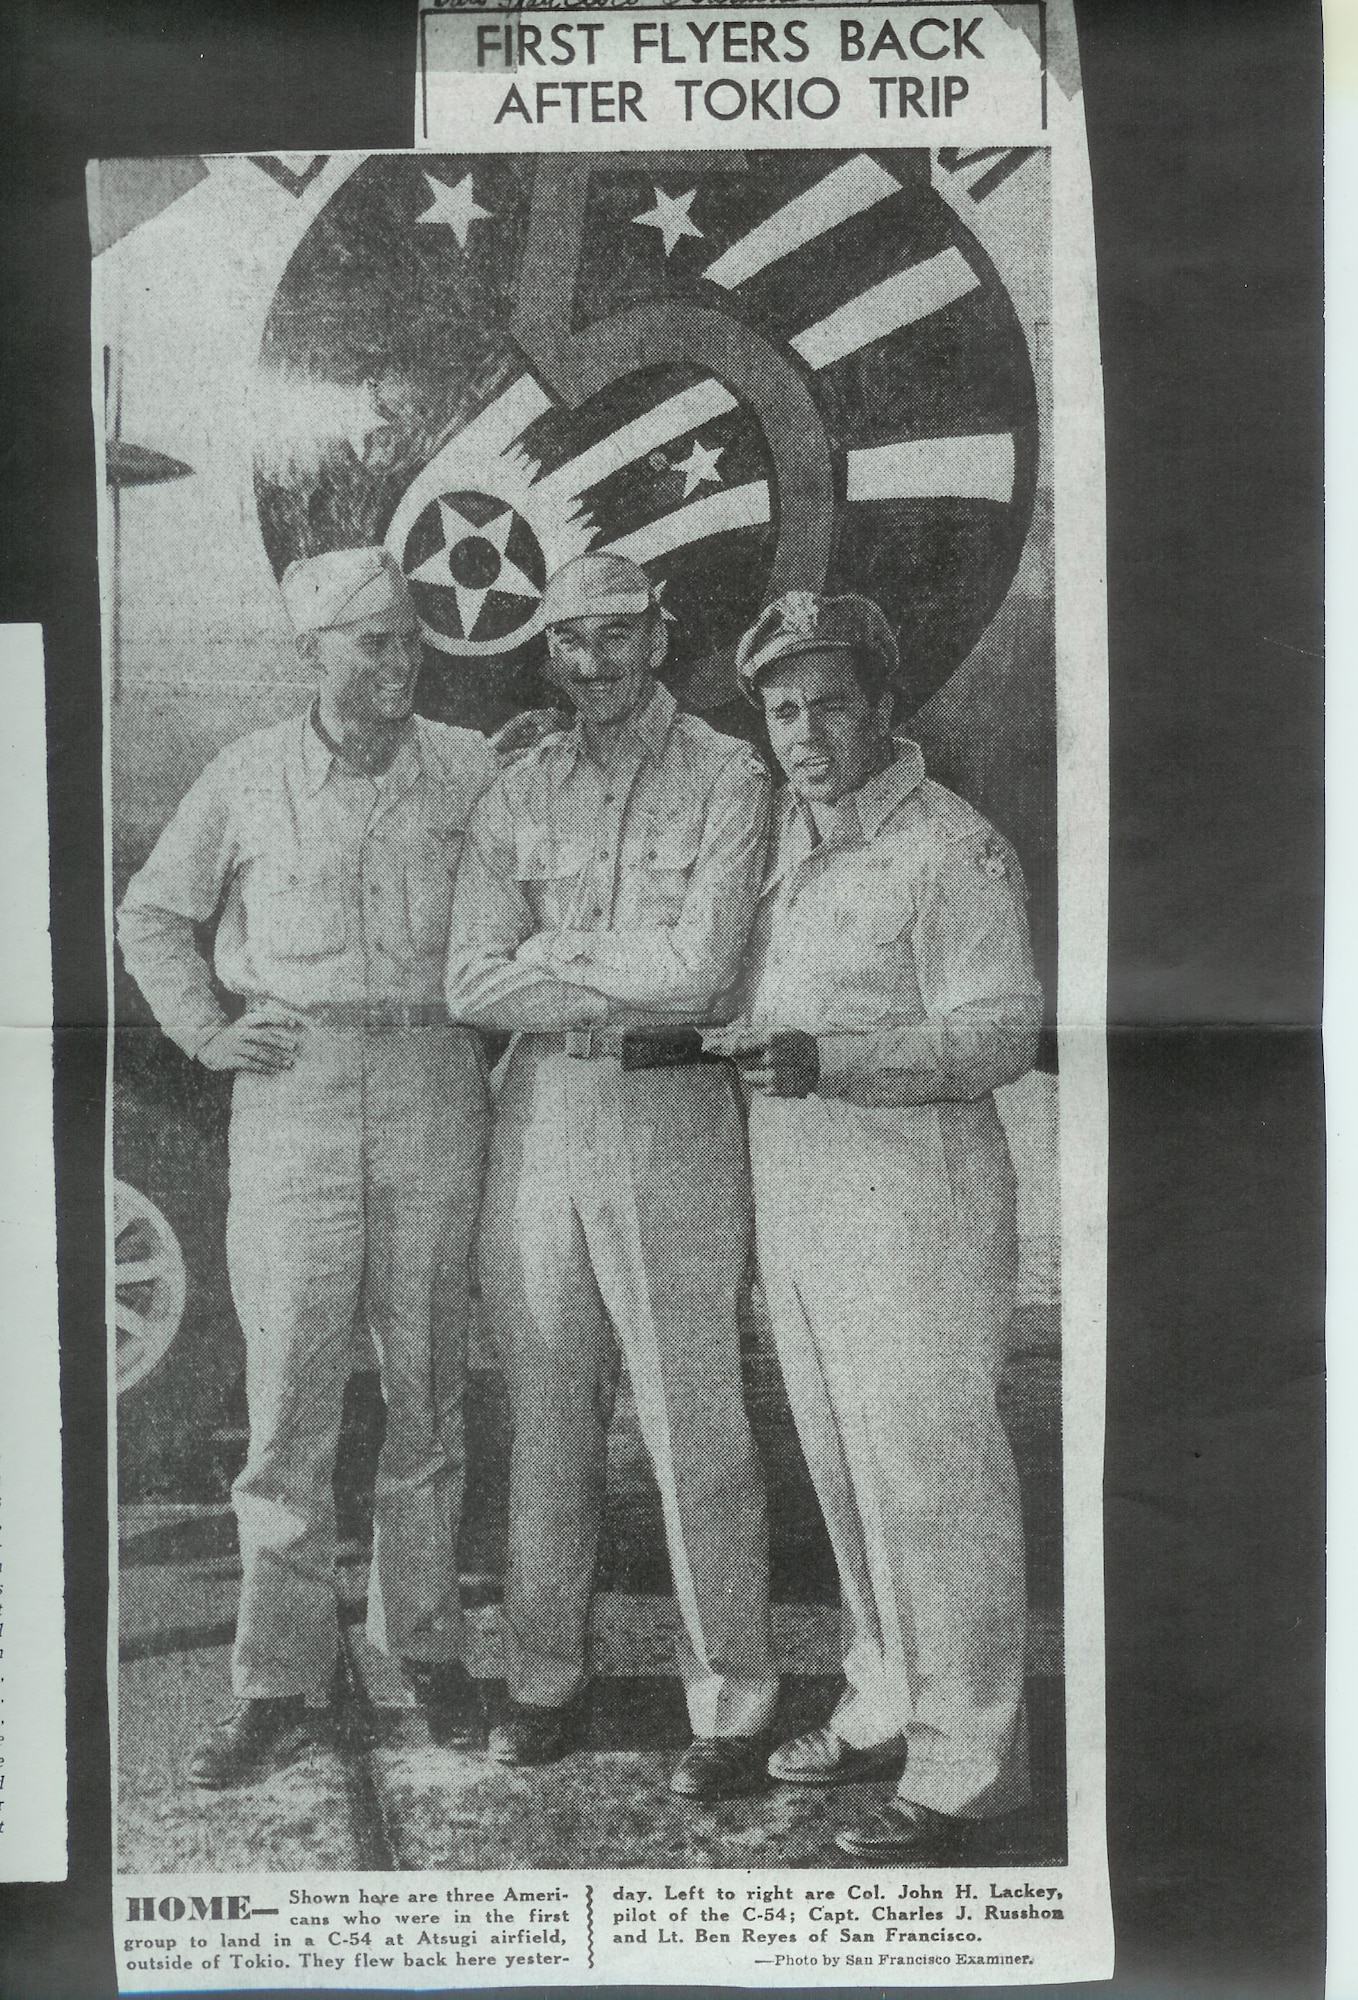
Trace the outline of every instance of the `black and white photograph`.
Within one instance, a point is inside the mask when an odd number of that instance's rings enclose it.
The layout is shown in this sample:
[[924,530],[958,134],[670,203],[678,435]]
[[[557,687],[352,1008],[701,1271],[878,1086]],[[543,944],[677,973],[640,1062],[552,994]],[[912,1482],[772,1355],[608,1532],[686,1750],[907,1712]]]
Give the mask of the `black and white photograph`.
[[114,1133],[118,1390],[120,1871],[356,1868],[378,1843],[400,1869],[1052,1865],[1066,1860],[1049,169],[1045,148],[891,151],[98,162],[90,179],[107,423],[105,540],[117,1004]]
[[[354,13],[176,21],[154,0],[98,26],[60,0],[14,37],[12,431],[1,631],[0,1069],[10,1138],[0,1165],[0,1984],[29,2000],[75,1992],[1024,1986],[1309,1995],[1323,1927],[1319,706],[1319,8],[1051,0],[617,3],[413,0],[396,34]],[[1326,1032],[1333,1148],[1331,1314],[1345,1284],[1345,943],[1332,914]],[[1341,3],[1325,21],[1335,175],[1346,158],[1358,35]],[[1345,1564],[1343,1452],[1331,1466],[1331,1562]],[[1342,893],[1346,798],[1332,787],[1331,897]],[[1335,1905],[1329,1978],[1342,1994],[1351,1955]],[[1349,1632],[1341,1593],[1328,1622],[1338,1677]],[[1350,1849],[1335,1787],[1331,1883]]]

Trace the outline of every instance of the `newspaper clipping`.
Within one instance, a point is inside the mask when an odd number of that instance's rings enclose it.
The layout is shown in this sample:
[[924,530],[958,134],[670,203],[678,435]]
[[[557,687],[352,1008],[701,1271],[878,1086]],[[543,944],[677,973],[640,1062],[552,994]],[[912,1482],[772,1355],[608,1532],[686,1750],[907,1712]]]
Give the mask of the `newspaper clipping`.
[[102,160],[90,164],[114,996],[108,1323],[116,1406],[116,1952],[124,1990],[665,1984],[968,1986],[1108,1977],[1113,1966],[1104,1827],[1101,1527],[1106,1129],[1103,1036],[1107,827],[1101,403],[1089,190],[1073,22],[1064,4],[580,7],[423,10],[410,152]]

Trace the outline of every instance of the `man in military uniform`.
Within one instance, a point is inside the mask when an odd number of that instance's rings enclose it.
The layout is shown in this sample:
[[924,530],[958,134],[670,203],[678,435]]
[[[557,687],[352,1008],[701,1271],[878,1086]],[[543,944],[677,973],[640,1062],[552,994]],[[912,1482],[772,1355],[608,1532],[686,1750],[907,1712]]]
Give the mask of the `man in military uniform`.
[[578,559],[550,578],[543,602],[553,678],[577,710],[577,724],[504,772],[473,813],[456,890],[446,992],[452,1016],[517,1036],[497,1098],[478,1264],[489,1323],[504,1360],[514,1416],[505,1624],[510,1711],[491,1739],[491,1753],[507,1764],[545,1763],[566,1749],[587,1677],[587,1632],[605,1485],[606,1441],[623,1349],[659,1490],[684,1635],[681,1664],[695,1739],[670,1780],[676,1792],[706,1798],[761,1785],[777,1686],[769,1649],[765,1497],[743,1403],[736,1307],[749,1244],[749,1181],[737,1094],[727,1064],[633,1068],[631,1050],[725,1015],[758,893],[768,821],[768,776],[751,750],[682,713],[657,678],[667,639],[646,572],[607,553]]
[[[238,1783],[305,1740],[304,1705],[328,1686],[338,1648],[332,1477],[355,1318],[361,1313],[378,1353],[388,1418],[377,1478],[367,1632],[375,1645],[401,1657],[437,1740],[470,1740],[478,1723],[474,1685],[461,1664],[456,1542],[463,1476],[462,1421],[469,1247],[477,1210],[488,1120],[484,1065],[474,1034],[450,1023],[441,993],[454,875],[471,807],[498,767],[484,738],[412,714],[420,651],[417,622],[401,571],[383,549],[344,550],[292,564],[281,582],[301,656],[320,682],[311,710],[226,748],[194,784],[126,894],[118,931],[125,960],[167,1035],[209,1069],[234,1072],[227,1244],[232,1290],[246,1339],[250,1453],[233,1490],[244,1567],[232,1672],[238,1707],[197,1753],[189,1776],[209,1788]],[[223,1008],[194,930],[216,914],[215,977],[245,1005],[233,1020]]]
[[963,1823],[1007,1811],[1026,1794],[1024,1543],[1014,1462],[996,1413],[995,1377],[1016,1279],[1015,1177],[992,1091],[1031,1067],[1041,1004],[1028,944],[1022,879],[1014,852],[968,804],[925,777],[918,747],[889,734],[898,649],[880,610],[864,599],[793,593],[769,606],[738,646],[740,687],[763,709],[773,749],[790,782],[776,802],[771,858],[755,932],[748,1018],[717,1041],[736,1056],[751,1092],[750,1135],[760,1269],[791,1404],[837,1557],[846,1615],[846,1692],[826,1725],[775,1750],[768,1771],[780,1781],[815,1786],[902,1773],[894,1805],[837,1837],[855,1859],[944,1859]]

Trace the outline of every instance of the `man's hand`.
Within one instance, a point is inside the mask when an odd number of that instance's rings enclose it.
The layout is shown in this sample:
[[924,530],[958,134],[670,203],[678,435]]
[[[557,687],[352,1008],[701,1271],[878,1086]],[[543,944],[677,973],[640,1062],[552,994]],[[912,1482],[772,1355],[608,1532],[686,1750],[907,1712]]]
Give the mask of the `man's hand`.
[[205,1067],[217,1071],[245,1071],[269,1074],[292,1068],[304,1023],[301,1016],[277,1003],[267,1003],[248,1010],[235,1022],[218,1031],[197,1052],[197,1058]]
[[570,718],[562,711],[551,709],[529,709],[512,718],[488,740],[502,770],[512,765],[550,736],[561,732],[571,726]]
[[[719,1050],[737,1063],[743,1080],[748,1087],[768,1095],[791,1098],[805,1098],[816,1089],[819,1079],[819,1052],[815,1037],[801,1031],[787,1030],[756,1038],[747,1034]],[[708,1038],[708,1047],[716,1047],[715,1038]]]

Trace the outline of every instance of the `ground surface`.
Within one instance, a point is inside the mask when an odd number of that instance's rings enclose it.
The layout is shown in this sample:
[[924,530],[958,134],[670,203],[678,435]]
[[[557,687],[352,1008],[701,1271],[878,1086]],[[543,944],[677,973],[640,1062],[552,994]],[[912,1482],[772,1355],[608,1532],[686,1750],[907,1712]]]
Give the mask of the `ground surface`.
[[[312,1711],[311,1741],[300,1760],[235,1793],[204,1794],[185,1785],[182,1770],[204,1733],[230,1707],[229,1652],[240,1578],[233,1516],[226,1502],[130,1504],[121,1518],[120,1605],[119,1867],[127,1873],[227,1869],[425,1868],[847,1865],[832,1836],[848,1820],[890,1794],[890,1786],[844,1787],[825,1794],[777,1786],[756,1797],[697,1808],[670,1795],[665,1781],[689,1735],[672,1646],[676,1621],[655,1493],[625,1398],[610,1450],[610,1508],[595,1623],[595,1677],[582,1740],[560,1764],[535,1771],[504,1771],[481,1754],[435,1748],[397,1673],[363,1639],[367,1503],[377,1419],[369,1388],[357,1383],[338,1488],[345,1540],[339,1574],[346,1666],[331,1707]],[[1038,1345],[1016,1355],[1001,1399],[1023,1478],[1033,1613],[1028,1658],[1035,1799],[1026,1811],[981,1830],[978,1863],[1059,1861],[1065,1855],[1064,1777],[1059,1582],[1059,1470],[1055,1364]],[[780,1728],[791,1735],[827,1716],[838,1690],[840,1621],[832,1562],[776,1380],[761,1370],[750,1387],[756,1427],[773,1489],[774,1634],[786,1674]],[[498,1572],[503,1539],[502,1450],[494,1384],[480,1382],[462,1558],[471,1637],[469,1665],[481,1681],[489,1720],[502,1699]]]

